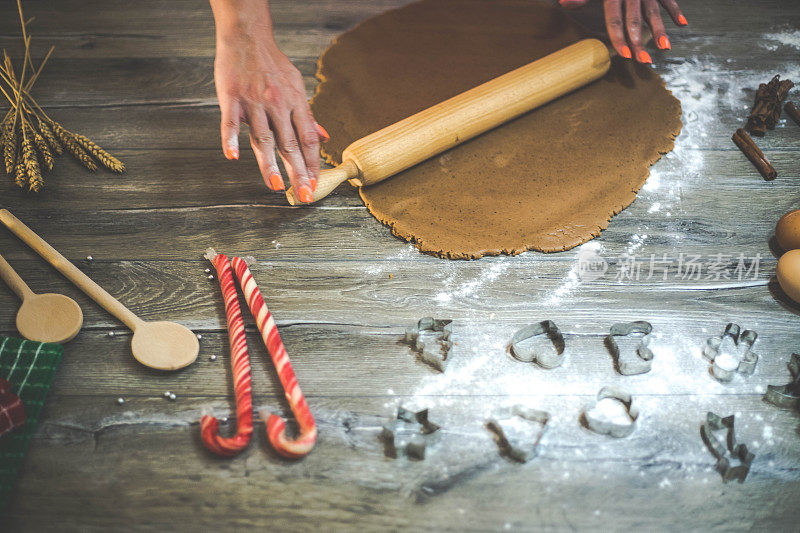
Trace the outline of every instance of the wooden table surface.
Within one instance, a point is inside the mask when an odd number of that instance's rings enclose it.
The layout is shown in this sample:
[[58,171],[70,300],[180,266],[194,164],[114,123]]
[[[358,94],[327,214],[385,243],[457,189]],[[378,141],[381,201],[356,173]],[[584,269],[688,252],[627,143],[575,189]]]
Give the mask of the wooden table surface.
[[[759,142],[780,176],[765,183],[729,139],[746,115],[756,86],[778,72],[800,82],[800,4],[786,1],[681,0],[690,27],[670,30],[672,52],[654,52],[655,67],[683,104],[684,127],[673,153],[658,162],[640,195],[593,244],[567,252],[453,262],[419,254],[369,215],[351,188],[343,187],[317,206],[289,209],[283,196],[265,190],[249,150],[237,164],[221,157],[212,70],[214,45],[210,8],[200,0],[26,1],[36,55],[53,43],[57,49],[35,89],[39,102],[67,127],[88,135],[128,163],[127,175],[90,174],[63,155],[39,196],[23,194],[5,180],[0,201],[142,318],[177,320],[202,335],[200,358],[190,367],[174,374],[149,371],[130,357],[128,332],[6,231],[0,231],[0,251],[37,291],[58,291],[78,299],[85,313],[85,328],[67,349],[0,530],[187,529],[207,528],[532,530],[543,529],[797,530],[800,513],[800,416],[761,401],[767,385],[790,381],[786,363],[800,340],[800,308],[787,302],[774,281],[776,255],[769,243],[776,220],[800,201],[800,127],[786,120]],[[207,279],[201,254],[207,246],[247,258],[277,321],[320,430],[318,445],[304,461],[285,461],[271,451],[260,422],[250,447],[232,460],[213,457],[200,444],[198,419],[207,410],[226,416],[233,408],[224,311],[217,284]],[[304,74],[309,95],[313,94],[316,57],[337,34],[406,0],[272,0],[278,43]],[[536,458],[521,465],[502,458],[484,424],[490,411],[512,403],[543,409],[552,414]],[[399,404],[427,406],[443,430],[424,461],[386,458],[377,433]],[[756,373],[724,385],[713,380],[699,350],[731,321],[758,332]],[[746,482],[724,484],[698,433],[708,411],[736,415],[737,437],[757,454]],[[642,413],[632,436],[619,440],[591,433],[579,423],[580,414],[603,385],[617,385],[631,392]],[[649,374],[626,377],[616,373],[602,340],[612,323],[648,319],[654,326],[654,367]],[[565,333],[568,352],[564,366],[549,371],[511,360],[505,347],[516,328],[552,318]],[[425,315],[454,319],[455,347],[444,375],[421,363],[400,340],[406,327]],[[273,369],[248,316],[256,407],[289,413]],[[0,6],[0,45],[17,50],[18,25],[12,1]],[[609,271],[594,281],[577,277],[580,252],[605,257]],[[14,334],[15,296],[0,286],[0,334]],[[703,270],[701,280],[677,270],[693,254]],[[640,279],[625,279],[626,254],[643,264]],[[757,257],[759,272],[740,277],[735,269],[740,255],[748,266]],[[648,276],[650,258],[669,261],[669,271]],[[174,403],[162,397],[167,389],[178,395]]]

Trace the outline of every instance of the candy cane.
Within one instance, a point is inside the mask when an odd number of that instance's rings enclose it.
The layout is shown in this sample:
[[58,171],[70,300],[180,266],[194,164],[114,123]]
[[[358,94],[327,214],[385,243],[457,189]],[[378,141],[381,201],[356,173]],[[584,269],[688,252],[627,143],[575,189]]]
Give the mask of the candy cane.
[[231,362],[236,400],[237,432],[234,437],[224,438],[219,435],[219,422],[215,417],[206,415],[200,421],[202,441],[210,451],[223,456],[233,456],[247,446],[253,433],[253,420],[251,390],[251,375],[248,351],[246,342],[244,325],[238,300],[236,288],[228,258],[209,249],[205,257],[210,260],[217,270],[220,286],[224,297],[231,355]]
[[270,414],[267,423],[267,435],[272,445],[279,454],[289,458],[299,458],[309,453],[314,446],[317,436],[315,421],[299,386],[286,350],[273,318],[266,305],[255,281],[244,260],[234,256],[231,264],[243,290],[246,301],[255,319],[263,340],[270,354],[291,409],[297,421],[300,431],[297,439],[292,440],[287,437],[285,429],[285,421],[276,414]]

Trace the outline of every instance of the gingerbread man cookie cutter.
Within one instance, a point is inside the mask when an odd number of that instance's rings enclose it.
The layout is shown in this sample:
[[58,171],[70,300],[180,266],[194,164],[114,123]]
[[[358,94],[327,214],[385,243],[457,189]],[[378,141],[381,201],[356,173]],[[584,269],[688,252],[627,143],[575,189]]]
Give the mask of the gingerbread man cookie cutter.
[[[526,462],[538,455],[538,447],[547,427],[550,417],[549,412],[525,407],[521,405],[515,405],[509,409],[501,411],[490,417],[486,424],[487,428],[492,432],[501,454],[522,463]],[[540,430],[533,436],[518,427],[519,423],[530,425],[540,425]]]
[[[510,344],[510,352],[514,358],[522,362],[534,362],[543,368],[550,369],[560,366],[564,361],[566,349],[564,337],[555,323],[549,319],[523,327],[513,335]],[[550,341],[551,345],[548,349],[526,348],[521,344],[525,341],[540,336],[546,336]]]
[[[735,479],[742,484],[748,474],[755,455],[750,453],[746,445],[736,441],[734,426],[735,416],[731,415],[723,418],[712,412],[707,412],[707,422],[701,426],[701,437],[711,452],[717,460],[716,468],[725,483]],[[715,432],[726,431],[725,445],[716,437]],[[735,467],[731,463],[731,459],[736,459],[738,463]]]
[[[649,346],[651,338],[652,326],[648,321],[635,321],[626,323],[618,323],[611,326],[610,332],[606,339],[606,345],[613,358],[618,372],[623,375],[634,375],[646,373],[651,370],[654,355]],[[615,337],[638,337],[640,343],[636,346],[634,355],[622,354]]]
[[[405,333],[404,342],[410,345],[414,351],[419,353],[422,361],[428,364],[443,373],[449,360],[453,345],[451,338],[452,332],[452,319],[435,319],[431,317],[426,317],[419,320],[416,326],[407,329]],[[440,339],[433,346],[421,339],[422,332],[430,332],[441,333]]]
[[728,323],[722,335],[709,338],[703,350],[703,354],[711,363],[710,372],[714,378],[721,382],[730,382],[736,373],[744,375],[753,375],[759,356],[752,351],[752,347],[756,341],[758,336],[756,332],[751,330],[742,331],[739,325],[734,323]]

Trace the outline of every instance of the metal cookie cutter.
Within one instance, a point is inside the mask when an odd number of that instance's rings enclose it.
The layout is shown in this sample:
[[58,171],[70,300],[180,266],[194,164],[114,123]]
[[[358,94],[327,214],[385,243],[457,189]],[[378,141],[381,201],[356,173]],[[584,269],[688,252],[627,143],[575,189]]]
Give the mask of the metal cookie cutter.
[[759,356],[750,350],[757,339],[757,332],[750,330],[741,331],[740,326],[734,323],[728,323],[722,336],[708,338],[702,354],[712,363],[711,374],[718,380],[722,382],[730,382],[737,372],[743,375],[753,375]]
[[423,461],[430,436],[438,431],[441,427],[428,419],[428,408],[417,411],[412,411],[400,406],[397,411],[396,417],[383,425],[380,436],[385,445],[385,454],[390,457],[397,458],[399,449],[404,451],[408,457]]
[[[734,414],[723,418],[712,412],[707,412],[707,422],[701,426],[701,436],[711,452],[717,459],[716,469],[721,475],[725,483],[734,479],[742,483],[746,478],[755,455],[750,453],[746,445],[736,442],[734,427]],[[716,437],[714,432],[727,430],[726,444],[724,444]],[[740,463],[736,466],[731,466],[731,459],[735,459]]]
[[[406,330],[404,342],[408,343],[414,350],[420,354],[422,361],[442,372],[445,370],[453,345],[451,338],[452,330],[452,320],[448,319],[435,319],[431,317],[426,317],[419,320],[416,326]],[[420,339],[420,334],[425,331],[436,332],[441,332],[441,338],[439,342],[436,342],[434,347],[428,347],[424,341]]]
[[[582,418],[587,428],[597,433],[617,438],[626,437],[632,433],[640,413],[634,405],[632,396],[624,390],[613,387],[604,387],[598,392],[596,405],[584,411]],[[625,414],[617,413],[610,413],[599,407],[604,399],[611,399],[622,404],[625,409]]]
[[[522,362],[534,362],[543,367],[549,369],[560,366],[563,362],[565,355],[565,342],[562,334],[554,322],[550,320],[545,320],[522,328],[515,333],[511,340],[511,353],[513,357]],[[545,350],[533,348],[525,348],[519,345],[524,341],[545,334],[552,344],[550,348]]]
[[[619,323],[612,325],[610,332],[606,339],[607,346],[614,360],[618,371],[623,375],[634,375],[646,373],[651,370],[654,355],[649,347],[652,329],[652,325],[645,321],[635,321],[627,323]],[[640,335],[640,341],[633,356],[623,357],[615,337],[626,337]]]
[[768,385],[767,390],[764,396],[764,400],[779,407],[792,409],[790,408],[800,407],[800,354],[793,353],[788,364],[789,370],[793,379],[792,382],[782,386]]
[[[538,446],[546,429],[550,416],[548,412],[529,408],[519,405],[515,405],[509,410],[492,416],[487,422],[486,426],[493,433],[501,453],[518,462],[526,462],[538,454]],[[540,425],[540,429],[534,435],[524,427],[520,427],[521,423],[528,427],[534,424]]]

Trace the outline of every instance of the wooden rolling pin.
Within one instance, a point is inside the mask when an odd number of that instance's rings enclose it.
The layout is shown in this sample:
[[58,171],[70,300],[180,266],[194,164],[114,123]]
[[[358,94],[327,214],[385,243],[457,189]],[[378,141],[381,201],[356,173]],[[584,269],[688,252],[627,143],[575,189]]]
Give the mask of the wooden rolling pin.
[[[369,135],[349,145],[343,152],[342,164],[332,169],[322,170],[314,196],[314,202],[325,197],[344,181],[349,180],[355,186],[372,185],[474,137],[602,77],[610,69],[610,54],[605,44],[595,39],[586,39],[498,77]],[[291,205],[301,205],[290,188],[286,194]]]

